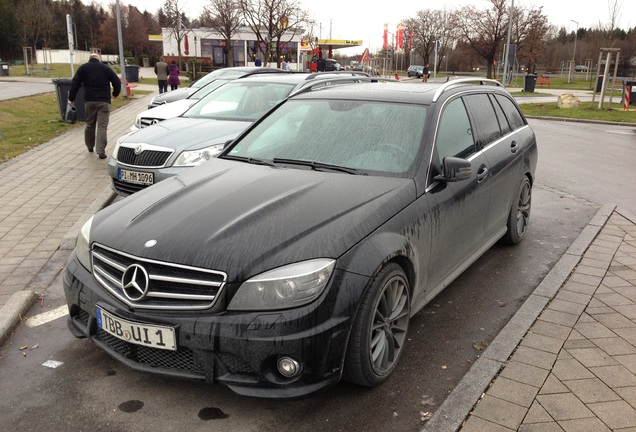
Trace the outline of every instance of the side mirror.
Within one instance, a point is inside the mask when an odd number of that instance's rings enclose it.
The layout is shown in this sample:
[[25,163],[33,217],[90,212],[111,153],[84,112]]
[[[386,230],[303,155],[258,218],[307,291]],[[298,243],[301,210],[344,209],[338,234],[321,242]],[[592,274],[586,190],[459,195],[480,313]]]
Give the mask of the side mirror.
[[227,141],[226,141],[223,146],[223,149],[225,149],[230,146],[233,142],[234,140],[232,139]]
[[454,157],[445,157],[443,160],[443,170],[444,174],[436,176],[434,180],[446,182],[456,182],[471,179],[471,162],[465,159]]

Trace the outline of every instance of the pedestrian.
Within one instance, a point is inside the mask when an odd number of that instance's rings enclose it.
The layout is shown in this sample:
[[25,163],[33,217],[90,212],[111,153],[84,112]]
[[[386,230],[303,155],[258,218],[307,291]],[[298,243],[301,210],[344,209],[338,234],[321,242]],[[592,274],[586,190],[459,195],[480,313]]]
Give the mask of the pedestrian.
[[281,62],[281,69],[284,70],[288,70],[288,66],[286,60],[283,58]]
[[73,78],[68,97],[68,103],[74,105],[75,99],[80,87],[84,86],[84,93],[86,120],[86,126],[84,136],[86,146],[89,153],[96,151],[100,159],[106,159],[107,131],[111,106],[111,84],[112,86],[112,98],[117,98],[121,91],[121,80],[110,67],[102,63],[99,53],[92,53],[88,62],[79,67]]
[[170,63],[169,70],[168,83],[171,87],[171,90],[176,90],[180,84],[179,73],[179,68],[174,60]]
[[427,64],[423,67],[422,74],[422,82],[427,82],[430,76],[429,64]]
[[157,76],[158,81],[159,93],[163,93],[167,91],[167,84],[169,69],[167,62],[166,64],[164,56],[161,56],[159,62],[156,63],[154,70]]
[[262,66],[262,62],[260,58],[258,56],[255,60],[255,65],[256,67],[260,67]]

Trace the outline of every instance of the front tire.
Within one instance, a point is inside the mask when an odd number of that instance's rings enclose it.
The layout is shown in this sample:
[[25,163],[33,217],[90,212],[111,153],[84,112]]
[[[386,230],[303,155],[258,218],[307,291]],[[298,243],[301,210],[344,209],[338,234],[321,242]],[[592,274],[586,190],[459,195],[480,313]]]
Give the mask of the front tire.
[[516,200],[512,204],[509,215],[507,225],[507,231],[502,240],[504,243],[511,244],[518,244],[524,237],[528,227],[531,207],[532,186],[528,177],[524,176],[519,187]]
[[383,268],[374,278],[369,289],[364,295],[354,322],[345,360],[344,376],[345,380],[360,385],[371,387],[378,385],[388,378],[395,368],[406,341],[410,314],[411,300],[408,280],[401,267],[393,262]]

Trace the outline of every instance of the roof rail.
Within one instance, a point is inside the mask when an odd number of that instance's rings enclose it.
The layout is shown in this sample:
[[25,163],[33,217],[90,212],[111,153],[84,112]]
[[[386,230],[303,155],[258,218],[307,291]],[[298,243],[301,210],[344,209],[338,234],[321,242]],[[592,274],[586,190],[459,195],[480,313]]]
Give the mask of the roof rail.
[[433,102],[436,102],[442,94],[450,88],[458,84],[467,84],[471,83],[481,85],[491,85],[495,86],[504,87],[500,82],[493,79],[475,78],[459,78],[457,79],[448,81],[438,88],[433,98]]
[[367,77],[371,76],[368,73],[360,71],[350,71],[342,70],[340,71],[325,71],[310,73],[306,78],[306,80],[310,80],[315,78],[318,76],[326,74],[332,75],[347,76],[356,76]]

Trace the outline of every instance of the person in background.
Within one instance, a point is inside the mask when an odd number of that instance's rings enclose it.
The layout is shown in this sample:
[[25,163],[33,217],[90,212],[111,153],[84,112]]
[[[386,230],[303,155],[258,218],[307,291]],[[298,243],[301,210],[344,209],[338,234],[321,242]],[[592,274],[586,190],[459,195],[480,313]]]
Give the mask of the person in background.
[[176,90],[180,84],[179,72],[179,68],[174,60],[170,63],[169,69],[168,84],[170,85],[171,89],[172,90]]
[[100,159],[106,159],[107,131],[111,106],[111,84],[112,86],[112,98],[117,98],[121,91],[121,80],[110,67],[102,63],[99,53],[92,53],[88,62],[80,66],[73,77],[68,97],[68,103],[73,105],[77,94],[81,86],[84,86],[85,114],[86,112],[85,144],[89,153],[96,151]]
[[281,66],[280,66],[282,70],[288,70],[288,65],[287,61],[283,58],[281,61]]
[[423,82],[427,82],[430,77],[430,73],[429,64],[426,64],[423,69],[422,74],[422,80]]
[[169,71],[168,63],[165,63],[165,58],[161,55],[159,62],[156,63],[154,70],[157,76],[158,81],[159,93],[163,93],[167,91],[167,83]]
[[255,60],[255,65],[256,67],[260,67],[262,66],[262,62],[260,58],[258,56]]

